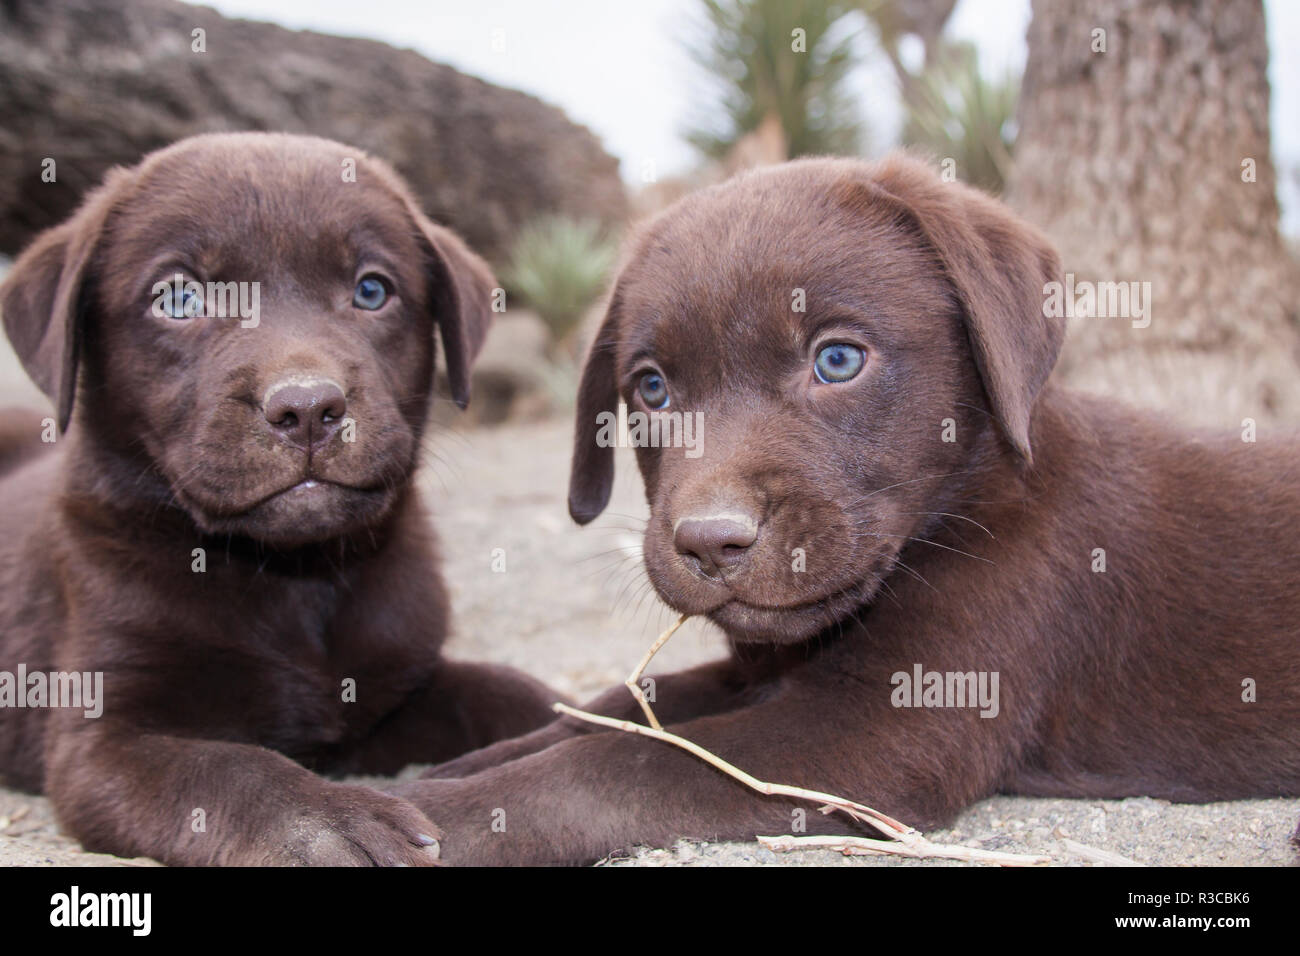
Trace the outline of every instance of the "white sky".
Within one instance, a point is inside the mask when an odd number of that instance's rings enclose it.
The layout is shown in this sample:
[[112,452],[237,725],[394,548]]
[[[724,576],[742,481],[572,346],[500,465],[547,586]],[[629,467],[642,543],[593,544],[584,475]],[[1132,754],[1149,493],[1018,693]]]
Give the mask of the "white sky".
[[[653,162],[661,177],[690,167],[697,157],[679,135],[692,103],[694,67],[681,48],[696,21],[697,0],[313,0],[205,0],[224,15],[274,21],[288,27],[373,38],[411,49],[494,83],[524,90],[560,107],[600,136],[608,150],[622,161],[623,176],[632,179],[645,162]],[[1269,34],[1273,148],[1278,167],[1287,232],[1300,234],[1300,57],[1286,57],[1279,52],[1300,49],[1300,4],[1283,0],[1266,0]],[[948,35],[975,42],[987,76],[1023,67],[1030,0],[961,0],[947,28]],[[891,70],[879,57],[860,80],[873,152],[890,146],[897,131],[899,112]]]

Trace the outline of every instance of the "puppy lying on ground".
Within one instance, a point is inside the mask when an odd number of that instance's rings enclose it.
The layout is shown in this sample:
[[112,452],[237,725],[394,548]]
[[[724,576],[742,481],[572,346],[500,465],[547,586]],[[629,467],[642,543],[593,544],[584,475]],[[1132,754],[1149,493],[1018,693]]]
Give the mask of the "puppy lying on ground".
[[[61,436],[44,446],[39,415],[5,417],[0,544],[0,777],[6,784],[49,793],[64,826],[91,849],[180,863],[421,863],[436,855],[435,826],[410,803],[365,787],[330,782],[310,771],[392,773],[411,762],[441,760],[545,724],[554,694],[510,669],[441,660],[449,613],[433,535],[413,483],[434,378],[435,334],[440,335],[453,396],[466,402],[470,366],[487,330],[492,279],[485,265],[449,232],[426,219],[394,172],[358,151],[323,139],[238,133],[192,138],[111,174],[71,221],[40,236],[14,267],[0,293],[5,328],[28,372],[55,402]],[[60,706],[75,678],[85,706]]]
[[[631,412],[701,414],[704,454],[643,446],[637,452],[651,510],[644,542],[645,564],[656,590],[675,610],[710,617],[729,638],[728,660],[656,680],[654,708],[665,726],[762,779],[850,796],[914,825],[932,827],[994,792],[1079,797],[1151,796],[1184,802],[1300,793],[1300,448],[1289,438],[1182,435],[1161,420],[1054,388],[1047,380],[1063,339],[1063,320],[1044,317],[1044,287],[1062,271],[1048,241],[996,202],[961,185],[945,184],[918,162],[898,157],[879,164],[813,159],[758,172],[683,200],[644,229],[617,284],[581,381],[569,508],[581,524],[599,515],[610,495],[614,457],[597,424],[623,401]],[[675,747],[569,720],[467,756],[394,789],[440,821],[445,859],[478,863],[587,861],[632,843],[663,845],[677,838],[740,839],[792,831],[804,809],[808,832],[845,832],[842,818],[753,792]],[[624,686],[587,705],[602,714],[643,719]],[[505,810],[506,832],[493,831],[493,808]]]

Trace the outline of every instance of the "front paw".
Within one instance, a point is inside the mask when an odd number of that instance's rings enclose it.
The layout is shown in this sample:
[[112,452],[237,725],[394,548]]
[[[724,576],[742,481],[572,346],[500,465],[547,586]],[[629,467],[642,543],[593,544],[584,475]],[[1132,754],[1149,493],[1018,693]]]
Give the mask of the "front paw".
[[279,838],[258,862],[273,865],[353,866],[435,866],[439,860],[441,832],[421,811],[407,801],[365,786],[326,783],[311,804],[294,808],[281,825]]
[[440,819],[444,836],[440,837],[441,863],[453,865],[499,865],[510,861],[496,854],[512,843],[512,832],[507,829],[506,808],[500,805],[504,800],[508,806],[510,801],[494,788],[481,785],[481,777],[475,780],[455,779],[418,779],[399,782],[385,788],[385,792],[417,807],[425,814]]

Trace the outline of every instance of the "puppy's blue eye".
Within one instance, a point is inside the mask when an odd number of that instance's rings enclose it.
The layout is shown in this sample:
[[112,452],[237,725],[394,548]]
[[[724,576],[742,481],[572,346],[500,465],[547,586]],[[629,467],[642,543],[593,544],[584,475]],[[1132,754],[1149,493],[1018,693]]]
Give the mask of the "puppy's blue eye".
[[158,310],[167,317],[178,320],[189,319],[202,314],[204,302],[203,297],[195,288],[185,288],[176,295],[176,290],[173,286],[160,295],[157,301]]
[[642,376],[638,385],[638,391],[647,406],[653,409],[661,409],[667,407],[669,403],[669,395],[665,379],[659,373],[649,372]]
[[374,276],[366,276],[359,281],[354,292],[353,303],[357,308],[368,310],[377,310],[384,304],[388,296],[388,290],[383,280]]
[[829,384],[846,382],[857,376],[863,367],[865,357],[863,350],[855,346],[846,344],[831,344],[821,349],[817,354],[814,366],[815,375],[821,382]]

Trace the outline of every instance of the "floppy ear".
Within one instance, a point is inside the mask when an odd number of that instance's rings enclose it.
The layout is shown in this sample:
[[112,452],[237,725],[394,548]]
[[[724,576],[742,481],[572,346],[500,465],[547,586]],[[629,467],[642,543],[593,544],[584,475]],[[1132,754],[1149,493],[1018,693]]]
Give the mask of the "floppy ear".
[[957,183],[942,183],[927,166],[914,160],[894,159],[878,167],[875,183],[916,222],[939,257],[961,301],[974,360],[994,414],[1011,446],[1027,464],[1033,462],[1029,433],[1033,404],[1056,362],[1065,335],[1066,319],[1044,315],[1045,284],[1061,280],[1061,262],[1049,240],[1001,203],[972,188]]
[[89,266],[123,173],[114,169],[103,185],[89,195],[80,209],[67,221],[40,234],[18,259],[0,287],[0,313],[8,338],[29,376],[54,403],[60,432],[67,430],[74,401],[85,287]]
[[452,398],[462,410],[467,406],[470,396],[470,373],[473,362],[481,349],[493,319],[491,297],[497,284],[489,266],[451,231],[434,223],[417,210],[412,208],[412,213],[431,249],[433,305],[439,327]]
[[569,510],[572,518],[579,524],[586,524],[599,515],[607,505],[611,494],[614,474],[614,450],[611,444],[602,446],[597,440],[600,432],[598,417],[602,412],[617,414],[618,392],[615,367],[618,338],[618,316],[620,297],[616,286],[601,326],[589,351],[578,389],[574,445],[569,488]]

